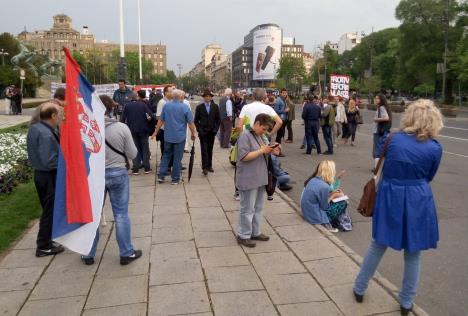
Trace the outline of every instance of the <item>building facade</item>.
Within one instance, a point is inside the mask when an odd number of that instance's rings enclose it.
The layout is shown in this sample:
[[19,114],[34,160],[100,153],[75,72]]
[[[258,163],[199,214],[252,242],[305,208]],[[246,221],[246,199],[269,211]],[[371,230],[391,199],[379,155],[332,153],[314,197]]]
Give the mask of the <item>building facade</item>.
[[[94,35],[92,34],[87,26],[83,26],[81,33],[72,27],[72,19],[68,16],[64,14],[58,14],[53,17],[53,25],[51,29],[31,32],[23,31],[16,37],[21,41],[34,47],[41,55],[48,55],[51,59],[64,61],[64,53],[62,49],[64,47],[68,48],[71,52],[76,52],[83,54],[90,52],[96,53],[102,56],[104,60],[109,59],[114,51],[118,51],[120,46],[116,43],[109,43],[105,42],[97,43]],[[142,56],[146,59],[151,61],[153,65],[153,73],[166,75],[167,67],[166,45],[142,45]],[[125,44],[125,51],[138,52],[138,45],[134,44]]]
[[232,85],[231,78],[231,63],[232,65],[231,56],[233,55],[224,55],[226,56],[225,60],[216,65],[213,69],[212,74],[213,90],[218,91],[231,86]]
[[356,32],[351,32],[353,33],[346,33],[341,36],[339,41],[338,44],[338,54],[343,54],[345,51],[350,50],[356,46],[357,44],[361,43],[362,36]]

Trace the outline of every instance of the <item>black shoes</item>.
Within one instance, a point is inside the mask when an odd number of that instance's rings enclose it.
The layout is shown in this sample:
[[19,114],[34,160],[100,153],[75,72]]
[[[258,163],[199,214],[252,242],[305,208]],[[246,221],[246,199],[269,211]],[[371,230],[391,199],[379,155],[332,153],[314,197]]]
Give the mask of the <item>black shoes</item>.
[[46,249],[36,249],[36,257],[43,257],[51,255],[55,255],[60,253],[64,251],[65,250],[63,246],[59,245],[55,245],[50,248]]
[[86,257],[82,256],[81,258],[82,262],[86,265],[93,265],[95,262],[93,257]]
[[353,292],[356,302],[361,303],[363,302],[363,299],[364,295],[357,294],[354,290]]
[[408,309],[403,307],[404,306],[400,306],[400,311],[402,316],[406,316],[410,314],[409,313],[412,311],[412,307]]
[[279,189],[282,191],[287,191],[292,189],[292,186],[291,186],[287,184],[284,185],[280,186],[279,185]]
[[268,241],[270,238],[269,236],[262,234],[261,234],[257,236],[252,236],[251,239],[252,240],[264,241]]
[[204,173],[202,174],[206,176],[208,173],[208,169],[203,169],[202,173]]
[[141,257],[142,255],[142,251],[140,250],[134,250],[133,254],[129,256],[125,257],[120,257],[120,264],[123,265],[127,265],[133,261]]
[[256,245],[257,244],[250,239],[242,239],[238,236],[237,235],[237,240],[238,244],[242,245],[249,248],[254,248]]
[[333,152],[331,152],[327,150],[327,151],[324,152],[323,155],[333,155]]
[[211,167],[207,169],[209,171],[207,172],[214,173],[214,169]]

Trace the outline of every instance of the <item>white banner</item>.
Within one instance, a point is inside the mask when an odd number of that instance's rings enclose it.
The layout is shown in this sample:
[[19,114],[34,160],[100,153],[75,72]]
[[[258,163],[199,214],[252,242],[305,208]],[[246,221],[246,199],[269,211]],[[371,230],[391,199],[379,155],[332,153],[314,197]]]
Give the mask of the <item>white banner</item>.
[[344,98],[345,99],[349,99],[349,91],[350,77],[347,75],[331,75],[330,78],[330,94],[333,96],[340,96]]
[[281,56],[281,51],[282,33],[281,29],[274,29],[268,28],[266,29],[261,29],[254,32],[253,37],[253,80],[274,80],[276,77],[276,73],[279,68],[279,60]]
[[[101,84],[99,85],[93,85],[94,89],[98,96],[103,94],[108,96],[112,98],[114,93],[114,91],[118,89],[118,84]],[[51,85],[51,99],[52,99],[55,92],[59,87],[66,88],[66,84],[62,83],[52,82]]]

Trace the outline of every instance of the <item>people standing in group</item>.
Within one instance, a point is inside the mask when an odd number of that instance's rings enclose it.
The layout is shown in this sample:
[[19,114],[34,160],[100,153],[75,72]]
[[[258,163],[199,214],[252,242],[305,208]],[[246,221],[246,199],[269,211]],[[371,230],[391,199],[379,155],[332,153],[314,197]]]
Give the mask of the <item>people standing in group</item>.
[[288,94],[286,97],[287,110],[288,108],[287,115],[287,119],[285,124],[288,135],[286,141],[284,142],[288,143],[292,143],[293,141],[293,134],[292,123],[295,119],[295,105],[292,101],[291,97]]
[[[131,221],[128,212],[130,193],[128,174],[126,166],[128,159],[133,159],[137,156],[138,152],[133,140],[134,138],[129,128],[124,124],[110,117],[118,104],[113,101],[109,96],[101,95],[100,98],[106,109],[105,124],[105,141],[106,145],[105,160],[105,190],[109,197],[115,222],[116,239],[119,248],[120,262],[121,265],[126,265],[142,256],[142,251],[134,249],[131,240]],[[97,230],[93,244],[89,254],[80,257],[84,264],[89,265],[94,264],[97,247],[99,240],[99,230]]]
[[374,103],[378,106],[374,115],[373,134],[373,150],[372,154],[375,161],[375,167],[381,155],[381,148],[382,138],[386,136],[390,131],[392,124],[392,114],[389,106],[387,102],[387,99],[383,93],[379,93],[375,98]]
[[[187,129],[186,134],[186,140],[184,148],[184,153],[189,153],[191,149],[192,144],[193,144],[190,138],[189,131],[189,129]],[[191,112],[192,111],[190,102],[187,97],[187,95],[188,94],[184,93],[183,102],[188,108]],[[182,166],[181,169],[183,170],[186,168]],[[172,164],[169,165],[172,166]]]
[[137,148],[138,152],[137,156],[133,159],[132,170],[132,175],[139,175],[139,171],[143,166],[145,174],[151,173],[150,161],[149,136],[152,113],[145,101],[146,93],[144,90],[140,90],[136,99],[125,106],[120,119],[121,122],[126,123],[130,130],[135,144]]
[[194,121],[197,131],[199,137],[202,162],[202,171],[205,176],[210,172],[214,172],[212,162],[213,148],[217,132],[221,124],[221,117],[219,108],[217,104],[213,102],[213,97],[210,91],[206,90],[203,94],[204,102],[196,106]]
[[[402,284],[399,295],[401,315],[408,315],[412,308],[420,277],[421,267],[421,250],[436,249],[439,237],[436,206],[430,184],[437,172],[443,152],[442,146],[435,140],[443,126],[442,115],[432,101],[420,99],[410,104],[401,119],[400,131],[393,134],[386,152],[372,216],[372,240],[358,275],[354,283],[354,295],[357,302],[363,302],[368,283],[374,274],[385,252],[388,247],[398,251],[404,250],[404,268]],[[378,101],[383,103],[381,96]]]
[[[262,209],[265,197],[265,187],[268,183],[267,156],[272,153],[279,154],[279,146],[274,147],[267,144],[262,136],[272,127],[273,123],[270,115],[261,113],[255,116],[251,129],[245,129],[241,134],[237,142],[238,151],[235,182],[240,194],[240,201],[239,224],[237,238],[238,244],[248,247],[256,247],[255,241],[268,241],[270,238],[261,232]],[[254,93],[257,100],[260,93]]]
[[332,227],[326,211],[329,207],[332,200],[337,197],[341,196],[342,194],[339,190],[333,191],[331,187],[335,181],[336,171],[335,163],[329,160],[325,160],[320,162],[315,172],[305,181],[304,186],[305,186],[301,196],[301,209],[304,219],[308,222],[315,225],[321,225],[331,232],[338,232],[338,230]]
[[[232,92],[230,88],[225,89],[223,97],[219,100],[219,108],[221,119],[221,123],[219,131],[220,143],[221,148],[230,148],[230,140],[232,127],[233,111],[233,105],[231,100]],[[209,90],[205,90],[205,91],[201,97],[205,98],[205,93],[209,93],[212,97],[213,96]]]
[[[343,98],[340,96],[338,96],[335,101],[336,106],[335,107],[336,114],[335,119],[335,123],[333,129],[333,138],[334,144],[338,144],[337,139],[340,136],[344,135],[345,133],[344,129],[346,128],[347,120],[346,110],[343,102]],[[344,128],[342,127],[345,126]]]
[[158,182],[162,184],[165,180],[165,176],[168,171],[169,164],[172,159],[173,165],[171,175],[173,185],[181,184],[181,161],[183,156],[185,143],[187,125],[189,126],[191,133],[191,139],[196,140],[196,128],[191,110],[182,102],[185,94],[182,90],[176,89],[172,91],[172,101],[165,104],[157,124],[155,134],[157,134],[161,127],[165,125],[164,138],[164,151],[158,175]]
[[64,251],[63,246],[52,243],[53,210],[55,197],[55,191],[58,161],[59,151],[60,147],[59,138],[56,132],[56,128],[60,121],[58,105],[52,102],[47,102],[41,105],[40,116],[40,121],[33,124],[29,127],[27,138],[27,145],[28,159],[34,170],[34,182],[42,209],[42,213],[39,223],[39,229],[36,242],[36,257],[40,257],[57,254]]
[[5,110],[5,115],[9,115],[12,113],[11,102],[11,98],[13,94],[13,91],[15,87],[14,85],[10,85],[12,86],[7,86],[2,93],[2,97],[6,98],[5,99],[4,105],[5,104],[4,112]]
[[349,101],[348,106],[345,111],[346,113],[346,119],[347,121],[343,130],[343,144],[347,144],[350,137],[351,139],[350,146],[354,146],[355,137],[358,123],[358,119],[361,115],[356,101],[356,97],[354,94]]
[[320,128],[321,108],[318,102],[317,96],[310,95],[307,101],[304,105],[302,113],[302,118],[304,121],[305,132],[306,144],[306,154],[311,154],[313,146],[317,149],[317,154],[321,154],[321,146],[318,134]]
[[114,111],[115,111],[114,116],[119,117],[119,119],[123,111],[126,103],[130,102],[133,96],[133,91],[126,86],[126,81],[122,79],[121,78],[118,82],[119,89],[118,87],[118,89],[114,91],[113,97],[113,101],[117,102],[119,104],[118,105]]
[[155,115],[157,111],[157,106],[159,102],[163,97],[163,95],[154,88],[153,88],[149,96],[149,105],[151,110]]
[[321,119],[320,123],[322,128],[323,137],[325,142],[327,146],[327,150],[322,154],[327,155],[333,155],[333,147],[332,128],[334,124],[335,120],[335,111],[332,105],[329,103],[327,98],[322,99],[322,108]]
[[245,98],[245,93],[242,91],[236,91],[234,95],[233,108],[233,113],[234,111],[233,117],[234,115],[233,122],[233,128],[237,127],[236,126],[236,119],[238,119],[241,111],[243,107],[246,103]]
[[274,140],[278,143],[281,143],[282,139],[283,139],[285,134],[285,130],[288,118],[288,112],[289,110],[288,105],[286,101],[288,94],[288,93],[287,89],[283,88],[284,89],[281,89],[279,97],[276,98],[274,106],[274,109],[276,113],[281,119],[283,123],[276,134],[276,139]]

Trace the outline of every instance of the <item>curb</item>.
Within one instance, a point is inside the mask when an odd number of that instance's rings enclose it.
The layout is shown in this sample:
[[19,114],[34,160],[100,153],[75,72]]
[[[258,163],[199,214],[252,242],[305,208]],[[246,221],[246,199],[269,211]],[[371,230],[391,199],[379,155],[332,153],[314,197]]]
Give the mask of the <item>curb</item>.
[[[360,255],[354,252],[350,247],[345,244],[337,237],[331,233],[321,226],[313,225],[316,229],[320,231],[323,235],[344,252],[352,260],[357,264],[361,266],[363,259]],[[394,284],[384,277],[378,272],[376,272],[373,278],[374,281],[381,286],[394,298],[399,302],[398,294],[399,290]],[[296,211],[296,212],[302,216],[300,209],[296,202],[280,190],[276,190],[275,193],[278,195]],[[420,307],[413,303],[412,314],[419,316],[428,316],[430,315]]]

